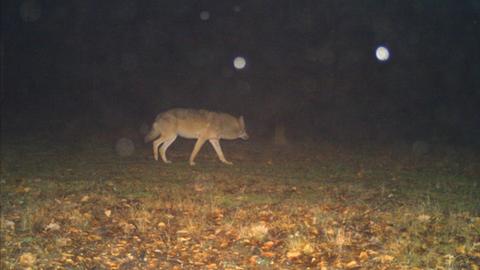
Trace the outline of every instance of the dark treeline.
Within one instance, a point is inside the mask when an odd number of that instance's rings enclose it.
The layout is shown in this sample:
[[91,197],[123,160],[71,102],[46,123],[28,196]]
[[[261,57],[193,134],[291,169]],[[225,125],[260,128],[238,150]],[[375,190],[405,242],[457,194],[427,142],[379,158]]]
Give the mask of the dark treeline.
[[[39,127],[72,128],[98,127],[112,130],[126,126],[137,127],[153,118],[156,113],[172,107],[194,107],[243,114],[258,135],[269,136],[272,128],[280,123],[286,127],[287,135],[300,138],[331,138],[433,140],[460,143],[478,143],[480,131],[480,4],[476,0],[466,1],[340,1],[336,0],[308,1],[269,0],[265,1],[193,1],[187,0],[165,1],[27,1],[2,1],[3,78],[2,99],[2,130],[20,128],[33,120]],[[374,50],[379,44],[390,48],[391,60],[380,64],[374,57]],[[244,56],[248,66],[243,70],[235,70],[232,64],[234,56]],[[209,11],[208,21],[200,18],[201,11]]]

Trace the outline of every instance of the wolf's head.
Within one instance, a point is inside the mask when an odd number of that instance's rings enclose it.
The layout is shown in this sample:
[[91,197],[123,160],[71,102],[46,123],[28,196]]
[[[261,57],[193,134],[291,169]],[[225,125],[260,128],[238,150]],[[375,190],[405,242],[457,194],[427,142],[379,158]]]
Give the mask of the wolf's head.
[[250,137],[248,135],[246,132],[244,120],[243,115],[238,118],[228,114],[217,114],[218,122],[217,122],[220,138],[225,139],[232,140],[240,138],[246,140]]
[[238,137],[244,140],[250,139],[246,131],[245,125],[244,118],[243,116],[240,116],[238,120],[239,126],[239,130]]

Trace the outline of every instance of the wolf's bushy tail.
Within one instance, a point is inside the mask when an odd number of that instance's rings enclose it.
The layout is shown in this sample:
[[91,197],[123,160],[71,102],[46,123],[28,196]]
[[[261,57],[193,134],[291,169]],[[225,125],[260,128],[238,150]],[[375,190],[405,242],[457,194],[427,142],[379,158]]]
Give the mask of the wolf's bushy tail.
[[144,138],[144,142],[146,143],[151,141],[160,136],[160,131],[156,129],[152,128],[149,132]]

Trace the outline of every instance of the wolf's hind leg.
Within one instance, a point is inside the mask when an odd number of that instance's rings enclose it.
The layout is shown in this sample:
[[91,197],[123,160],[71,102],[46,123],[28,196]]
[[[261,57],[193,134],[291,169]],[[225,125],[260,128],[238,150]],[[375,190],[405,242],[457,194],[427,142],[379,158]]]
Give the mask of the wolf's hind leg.
[[155,160],[158,161],[158,151],[159,147],[165,140],[165,139],[162,135],[161,137],[156,140],[155,140],[152,142],[153,154]]
[[210,139],[209,141],[213,147],[215,151],[216,152],[218,157],[219,157],[220,161],[226,164],[230,165],[234,164],[231,162],[226,160],[223,153],[221,146],[218,139]]
[[163,144],[160,149],[160,152],[162,160],[166,163],[170,163],[172,162],[168,160],[166,156],[166,152],[169,146],[176,140],[177,136],[176,135],[173,137],[167,138],[163,143]]

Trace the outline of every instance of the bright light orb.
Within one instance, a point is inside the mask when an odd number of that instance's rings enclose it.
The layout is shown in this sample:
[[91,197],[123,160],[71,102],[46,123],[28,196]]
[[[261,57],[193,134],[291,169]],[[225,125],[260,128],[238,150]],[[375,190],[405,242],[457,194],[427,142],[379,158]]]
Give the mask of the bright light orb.
[[379,46],[376,50],[376,58],[381,61],[386,61],[388,60],[390,55],[389,51],[386,47],[382,46]]
[[242,69],[246,66],[246,62],[245,58],[239,56],[235,58],[233,62],[235,68],[238,69]]
[[200,14],[200,19],[204,21],[208,20],[210,17],[210,13],[207,11],[201,11]]

